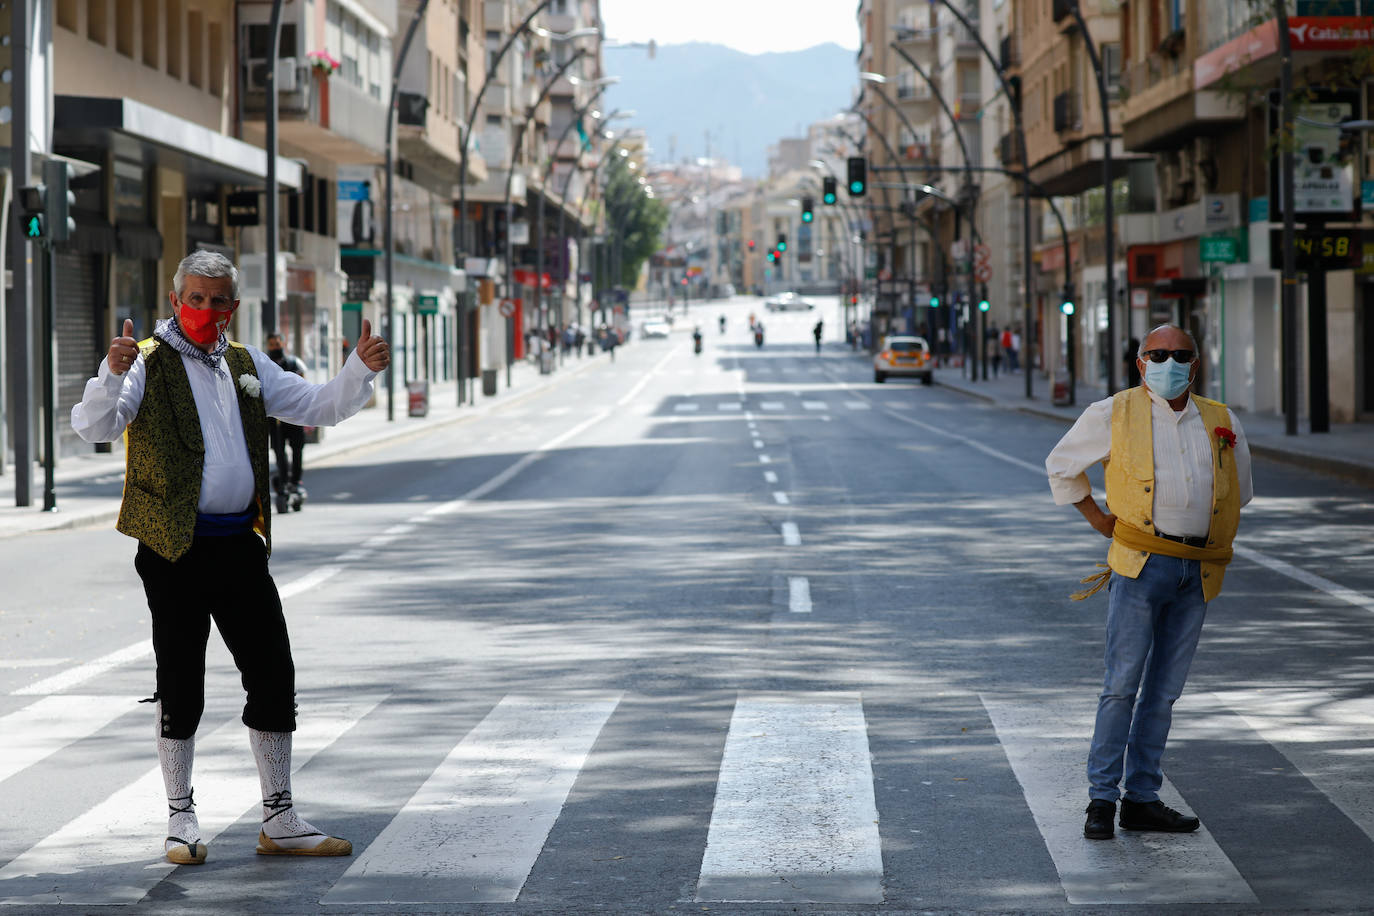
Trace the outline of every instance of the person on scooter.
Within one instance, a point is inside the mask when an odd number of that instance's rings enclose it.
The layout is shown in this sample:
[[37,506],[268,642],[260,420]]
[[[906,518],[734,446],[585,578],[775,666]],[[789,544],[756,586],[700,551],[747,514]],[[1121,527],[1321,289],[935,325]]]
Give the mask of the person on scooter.
[[[277,499],[277,512],[285,512],[289,508],[299,510],[304,502],[305,492],[301,484],[305,438],[304,427],[278,420],[274,418],[269,418],[271,444],[276,459],[276,473],[272,480]],[[280,334],[275,333],[268,335],[266,352],[269,358],[285,371],[293,372],[302,378],[306,377],[305,366],[299,358],[284,351],[284,339]],[[293,459],[288,466],[286,447],[289,443]]]

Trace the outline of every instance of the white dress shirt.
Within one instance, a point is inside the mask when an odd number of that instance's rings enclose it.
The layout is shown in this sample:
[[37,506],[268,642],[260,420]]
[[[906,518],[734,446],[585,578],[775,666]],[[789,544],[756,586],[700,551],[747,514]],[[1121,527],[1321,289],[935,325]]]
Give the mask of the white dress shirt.
[[[1191,398],[1183,411],[1176,411],[1163,399],[1146,389],[1151,402],[1153,459],[1155,479],[1152,518],[1157,531],[1179,536],[1206,536],[1210,527],[1214,460],[1210,438],[1213,432],[1206,429],[1200,414]],[[1111,447],[1112,398],[1093,402],[1049,454],[1045,463],[1054,500],[1057,505],[1075,504],[1093,493],[1086,469],[1109,458]],[[1236,436],[1234,451],[1241,507],[1253,499],[1250,455],[1245,435],[1234,413],[1228,409],[1230,428]]]
[[[219,359],[220,372],[198,360],[177,353],[185,367],[198,412],[205,448],[199,512],[213,514],[240,513],[252,504],[256,488],[240,416],[237,384],[225,359]],[[263,352],[249,345],[248,349],[256,369],[267,415],[298,425],[333,426],[356,413],[371,398],[373,373],[353,351],[339,375],[325,384],[313,384],[293,373],[284,371]],[[121,376],[110,372],[107,358],[100,363],[97,376],[87,381],[82,400],[71,411],[72,428],[87,442],[108,442],[118,438],[137,415],[146,382],[146,366],[141,352],[132,367]]]

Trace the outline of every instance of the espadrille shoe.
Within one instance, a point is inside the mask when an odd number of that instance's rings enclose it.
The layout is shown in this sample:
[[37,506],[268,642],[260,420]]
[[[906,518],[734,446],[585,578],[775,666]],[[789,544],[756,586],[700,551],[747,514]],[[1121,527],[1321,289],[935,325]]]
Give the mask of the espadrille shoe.
[[275,839],[268,836],[265,831],[260,831],[256,852],[261,855],[298,856],[352,856],[352,846],[350,841],[317,833]]

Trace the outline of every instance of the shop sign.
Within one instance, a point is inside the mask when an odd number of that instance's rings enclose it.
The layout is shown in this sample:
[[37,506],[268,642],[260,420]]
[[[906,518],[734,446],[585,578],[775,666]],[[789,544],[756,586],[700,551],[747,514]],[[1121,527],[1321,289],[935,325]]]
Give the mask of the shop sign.
[[417,314],[437,314],[439,310],[439,299],[438,295],[422,294],[417,297]]
[[1221,263],[1232,264],[1240,261],[1240,247],[1238,239],[1229,236],[1201,237],[1199,241],[1200,262],[1205,263]]
[[349,302],[363,302],[370,299],[374,279],[373,275],[348,274],[346,279],[345,300]]
[[1362,181],[1361,190],[1362,209],[1367,210],[1374,210],[1374,180],[1366,179]]
[[258,226],[260,222],[259,192],[255,191],[243,191],[226,194],[226,226]]

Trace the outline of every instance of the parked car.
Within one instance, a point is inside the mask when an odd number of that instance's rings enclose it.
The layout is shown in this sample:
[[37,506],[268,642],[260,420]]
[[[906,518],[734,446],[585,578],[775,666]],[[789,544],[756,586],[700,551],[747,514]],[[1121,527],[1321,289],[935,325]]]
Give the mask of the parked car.
[[920,377],[922,383],[928,385],[933,383],[933,357],[927,341],[918,336],[893,335],[884,339],[882,348],[873,358],[875,383],[883,383],[890,376]]
[[667,338],[671,330],[671,325],[667,322],[657,318],[644,321],[641,326],[640,334],[643,339],[658,338]]
[[787,291],[772,296],[765,300],[765,308],[770,311],[805,311],[814,309],[814,304],[798,296],[795,292]]

